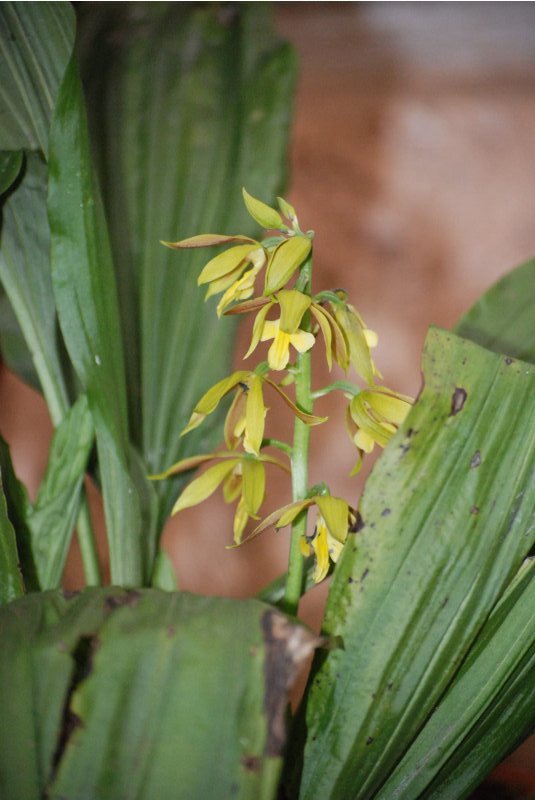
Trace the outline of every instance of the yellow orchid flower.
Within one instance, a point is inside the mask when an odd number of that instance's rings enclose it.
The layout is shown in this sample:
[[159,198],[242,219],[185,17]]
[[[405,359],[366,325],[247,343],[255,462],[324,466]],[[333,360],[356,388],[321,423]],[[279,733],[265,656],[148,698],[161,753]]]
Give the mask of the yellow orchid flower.
[[198,285],[209,284],[205,299],[221,292],[225,292],[217,307],[218,317],[233,302],[248,299],[253,295],[256,276],[267,263],[268,253],[259,242],[247,236],[215,234],[202,234],[175,242],[160,242],[171,249],[188,249],[215,246],[232,243],[236,245],[213,257],[204,267],[197,280]]
[[236,449],[242,440],[245,451],[258,456],[264,436],[266,409],[263,394],[264,383],[273,388],[294,414],[307,424],[316,425],[324,422],[327,418],[305,413],[296,406],[280,387],[266,376],[253,371],[239,370],[218,382],[203,395],[196,405],[188,423],[182,431],[181,436],[198,427],[218,406],[221,400],[232,390],[237,389],[236,393],[226,417],[224,432],[226,445],[229,450]]
[[237,545],[241,542],[244,530],[249,518],[258,519],[257,513],[264,499],[265,493],[265,463],[273,464],[288,472],[290,471],[286,464],[271,456],[263,454],[257,457],[247,454],[237,454],[233,452],[223,451],[204,455],[189,457],[178,462],[162,473],[151,476],[151,480],[160,480],[187,471],[209,461],[216,460],[221,462],[210,467],[186,487],[177,500],[172,510],[172,515],[201,503],[213,494],[222,483],[225,502],[231,503],[238,499],[234,520],[234,541]]
[[274,340],[268,352],[268,363],[270,368],[276,371],[285,369],[289,361],[289,349],[291,344],[299,353],[307,352],[314,344],[315,338],[313,334],[299,328],[302,319],[312,302],[310,297],[296,290],[281,290],[276,296],[276,300],[280,306],[281,312],[280,319],[273,321],[266,321],[267,314],[275,302],[266,300],[258,313],[254,324],[251,344],[244,358],[248,357],[254,350],[260,341]]
[[321,495],[291,503],[275,511],[267,517],[254,529],[249,538],[253,537],[274,524],[277,530],[290,524],[306,509],[313,505],[317,506],[318,512],[315,529],[311,536],[305,536],[301,538],[300,545],[303,555],[307,556],[313,553],[316,558],[314,577],[316,583],[322,581],[327,575],[330,561],[336,563],[346,541],[349,529],[355,523],[355,514],[346,501],[340,498],[329,495]]
[[[363,319],[354,307],[346,302],[336,303],[330,302],[332,313],[343,333],[347,343],[349,354],[349,360],[356,371],[369,385],[373,385],[375,377],[382,377],[371,356],[371,349],[377,346],[378,340],[377,334],[366,326]],[[345,292],[339,291],[337,293],[341,300],[345,301]]]
[[360,458],[351,474],[356,474],[360,468],[363,453],[371,453],[376,443],[381,447],[385,447],[388,442],[405,419],[413,403],[412,398],[393,391],[385,387],[374,387],[359,392],[351,401],[347,410],[347,426],[350,437],[359,450]]
[[[326,309],[298,290],[292,289],[279,291],[273,298],[257,298],[237,305],[225,313],[234,315],[257,310],[250,346],[244,357],[251,355],[261,341],[274,340],[268,354],[268,362],[271,369],[282,370],[287,366],[289,359],[289,348],[291,344],[298,352],[305,352],[314,345],[315,335],[299,327],[305,313],[309,310],[316,321],[324,339],[328,366],[331,370],[333,357],[346,370],[349,364],[349,352],[345,337],[338,322]],[[280,320],[266,320],[267,315],[272,307],[278,303],[281,308]]]
[[246,258],[253,266],[249,269],[229,286],[222,296],[216,308],[218,318],[233,302],[240,302],[248,299],[253,296],[255,280],[257,276],[267,261],[265,249],[259,248],[246,255]]

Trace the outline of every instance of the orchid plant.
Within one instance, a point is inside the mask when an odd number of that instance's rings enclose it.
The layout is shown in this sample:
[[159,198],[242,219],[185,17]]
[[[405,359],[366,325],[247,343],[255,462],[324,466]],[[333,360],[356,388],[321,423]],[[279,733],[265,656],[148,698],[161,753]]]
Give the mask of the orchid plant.
[[[344,499],[333,494],[326,483],[308,486],[308,459],[311,428],[328,420],[314,413],[315,400],[333,391],[342,391],[347,399],[346,424],[349,437],[359,455],[352,475],[359,471],[364,455],[387,444],[410,410],[412,399],[375,382],[382,377],[371,356],[378,339],[340,288],[313,293],[312,264],[314,230],[302,231],[295,208],[286,200],[278,197],[278,211],[242,189],[245,205],[252,219],[264,229],[264,238],[257,240],[244,235],[202,234],[164,245],[177,250],[232,245],[208,261],[196,279],[199,286],[208,285],[205,299],[221,293],[216,309],[218,316],[255,314],[250,345],[243,359],[250,358],[261,342],[271,342],[266,359],[250,370],[238,370],[215,384],[197,402],[182,436],[201,425],[227,395],[234,392],[224,425],[226,450],[181,459],[163,472],[151,477],[157,480],[188,471],[208,461],[218,461],[190,483],[180,495],[173,508],[173,514],[203,502],[222,484],[225,502],[237,504],[234,519],[234,546],[238,546],[271,526],[280,528],[291,525],[292,532],[283,609],[295,615],[303,591],[305,558],[314,555],[313,582],[324,581],[358,519],[355,509]],[[266,495],[265,464],[273,464],[291,475],[293,501],[271,513],[243,538],[249,519],[257,520]],[[263,390],[267,386],[273,389],[296,418],[292,444],[266,436],[266,408]],[[312,388],[311,352],[321,337],[329,372],[335,363],[346,373],[350,367],[365,386],[339,379],[317,389]],[[314,505],[317,517],[311,533],[307,528],[307,512]],[[282,388],[295,383],[295,403]],[[280,450],[285,460],[267,453],[267,449]],[[261,294],[257,288],[263,268],[265,272]]]
[[[313,232],[302,228],[293,207],[282,198],[274,208],[238,189],[244,184],[272,204],[283,183],[296,59],[271,27],[269,3],[181,3],[90,4],[6,2],[0,5],[0,351],[7,364],[44,395],[55,430],[36,500],[17,477],[7,442],[0,437],[0,797],[21,800],[70,798],[188,800],[459,800],[468,797],[494,766],[535,729],[534,427],[535,341],[533,322],[535,260],[518,267],[487,292],[450,331],[430,327],[422,356],[422,388],[415,402],[384,385],[371,353],[378,340],[343,290],[316,291],[312,278]],[[235,548],[269,528],[292,527],[288,571],[256,596],[238,600],[179,591],[173,565],[162,548],[162,532],[177,492],[200,465],[207,468],[179,494],[174,513],[200,502],[221,486],[225,501],[237,505],[227,545]],[[308,450],[314,427],[327,424],[320,399],[333,391],[346,396],[345,425],[357,455],[354,474],[374,447],[384,448],[357,502],[341,498],[334,485],[308,485]],[[303,590],[331,576],[319,637],[296,618]],[[245,366],[226,376],[234,325],[219,326],[219,316],[250,314],[253,320]],[[273,438],[268,395],[295,417],[293,441]],[[85,572],[80,591],[66,591],[65,564],[75,532]],[[291,475],[291,503],[266,490],[266,472],[273,467]],[[288,693],[315,650],[303,699],[295,714],[288,713]],[[94,532],[86,491],[102,497],[107,547]],[[325,387],[312,374],[314,349],[336,375]],[[204,234],[159,246],[161,236],[179,238],[198,230],[245,230],[245,235]],[[217,316],[195,285],[195,279],[216,302]],[[203,268],[203,247],[222,248]],[[223,446],[219,414],[228,400]],[[251,363],[266,342],[265,361]],[[265,233],[257,236],[246,211]]]

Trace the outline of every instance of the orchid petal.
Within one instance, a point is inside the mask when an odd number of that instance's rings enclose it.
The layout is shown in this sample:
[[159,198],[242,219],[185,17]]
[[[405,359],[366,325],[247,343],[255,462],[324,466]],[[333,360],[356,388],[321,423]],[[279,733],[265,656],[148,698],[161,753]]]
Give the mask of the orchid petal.
[[171,514],[173,515],[184,509],[197,505],[207,499],[217,488],[238,463],[238,459],[234,459],[217,464],[209,468],[199,477],[194,480],[187,486],[179,497],[172,510]]
[[251,342],[250,346],[244,357],[245,360],[256,348],[261,339],[265,324],[265,319],[269,311],[274,304],[272,301],[260,309],[257,315],[254,323]]
[[272,388],[276,390],[279,395],[294,414],[296,416],[303,422],[309,425],[317,425],[327,421],[328,417],[321,417],[306,413],[298,408],[280,387],[273,381],[268,378],[264,378],[265,382],[269,384]]
[[280,324],[280,330],[289,334],[295,334],[299,327],[302,319],[312,302],[310,297],[295,289],[279,291],[276,297],[281,309]]
[[315,338],[313,334],[306,331],[300,330],[293,334],[288,334],[291,345],[300,353],[304,353],[311,349],[315,343]]
[[329,556],[327,534],[327,527],[318,520],[316,534],[312,540],[311,545],[314,551],[316,559],[316,564],[313,578],[315,583],[319,583],[327,576],[329,568]]
[[246,417],[244,447],[245,451],[257,455],[259,454],[264,432],[266,410],[263,399],[262,382],[261,378],[256,375],[252,374],[249,380],[246,404]]
[[240,388],[235,395],[226,416],[224,427],[224,436],[226,445],[229,450],[233,450],[237,447],[245,429],[245,415],[246,393],[245,389]]
[[325,315],[319,307],[314,304],[311,308],[311,312],[319,324],[324,340],[326,353],[326,357],[329,371],[332,371],[332,334],[331,327]]
[[265,469],[263,464],[259,461],[251,459],[244,459],[242,462],[243,478],[243,484],[242,495],[245,507],[249,516],[256,518],[257,513],[264,499],[265,493]]
[[294,273],[301,265],[309,255],[312,245],[311,240],[304,236],[298,235],[284,241],[274,250],[267,267],[264,295],[270,295],[283,288],[290,279]]
[[258,245],[258,242],[249,237],[241,235],[205,234],[201,234],[186,238],[176,242],[162,241],[160,243],[172,249],[183,249],[207,247],[237,242],[249,243]]
[[382,387],[378,387],[378,391],[364,392],[365,398],[369,403],[373,410],[377,412],[387,421],[399,426],[403,422],[409,411],[412,405],[412,398],[396,393]]
[[249,517],[243,497],[241,497],[237,505],[234,517],[233,526],[234,541],[236,545],[241,544],[242,540],[243,532],[247,524]]
[[[290,524],[301,511],[312,504],[312,500],[307,499],[302,501],[294,502],[286,505],[276,510],[267,516],[252,532],[248,538],[249,539],[254,537],[268,528],[274,525],[278,528]],[[285,521],[281,524],[281,519]]]
[[248,254],[259,247],[257,242],[253,244],[246,244],[240,245],[230,248],[216,256],[207,263],[199,275],[197,282],[200,285],[216,280],[232,272],[242,263],[245,269],[245,260]]
[[226,290],[238,280],[243,273],[244,269],[244,264],[240,263],[235,269],[226,275],[209,283],[204,299],[206,302],[209,298]]
[[316,497],[316,503],[328,529],[330,535],[340,543],[344,543],[347,537],[349,509],[347,502],[341,498],[335,497],[328,495]]
[[273,305],[274,301],[267,297],[257,297],[238,304],[229,309],[224,312],[226,316],[248,313],[258,310],[267,304]]
[[222,398],[239,383],[246,380],[250,373],[249,371],[241,370],[233,373],[215,384],[200,398],[195,407],[187,425],[180,434],[182,436],[200,425],[206,416],[213,412],[217,407]]
[[289,361],[290,335],[279,330],[278,331],[275,336],[272,344],[268,351],[268,362],[271,369],[275,371],[279,371],[285,369]]

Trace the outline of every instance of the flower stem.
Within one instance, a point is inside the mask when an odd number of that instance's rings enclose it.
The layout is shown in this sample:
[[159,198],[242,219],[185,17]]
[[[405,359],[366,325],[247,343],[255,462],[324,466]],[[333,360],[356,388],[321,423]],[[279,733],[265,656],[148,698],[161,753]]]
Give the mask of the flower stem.
[[[305,580],[304,564],[305,560],[300,548],[300,538],[306,534],[307,514],[305,510],[296,519],[292,525],[288,570],[284,599],[280,606],[286,613],[296,616],[300,599],[303,593]],[[310,427],[296,417],[292,450],[292,497],[294,502],[305,498],[308,490],[308,461],[310,434]],[[295,389],[296,405],[305,412],[312,413],[313,403],[311,393],[311,353],[307,352],[298,355],[296,362],[295,377]],[[303,266],[296,287],[310,295],[311,289],[311,278],[312,260],[310,256]],[[302,323],[302,329],[310,329],[310,319],[308,313]]]

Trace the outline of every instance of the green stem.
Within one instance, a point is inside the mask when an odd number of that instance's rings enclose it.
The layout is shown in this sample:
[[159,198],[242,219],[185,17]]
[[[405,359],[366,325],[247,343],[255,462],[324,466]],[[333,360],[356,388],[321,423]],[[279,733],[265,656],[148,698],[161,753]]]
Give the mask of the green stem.
[[[300,538],[306,534],[307,514],[305,510],[297,517],[292,526],[287,580],[282,608],[286,613],[297,616],[299,602],[304,590],[304,559],[300,547]],[[292,451],[292,496],[294,502],[305,498],[308,490],[308,462],[310,435],[310,426],[296,418]],[[311,353],[307,352],[298,355],[296,363],[295,378],[296,405],[305,412],[312,413],[313,403],[311,395]],[[312,262],[311,255],[303,266],[296,287],[310,295]],[[311,327],[308,313],[302,324],[303,330]]]
[[341,391],[352,397],[356,396],[361,390],[351,382],[343,380],[338,380],[326,386],[312,392],[312,396],[313,400],[320,398],[334,391]]
[[273,438],[266,438],[262,440],[261,447],[273,447],[278,449],[283,452],[291,458],[292,454],[292,447],[286,443],[277,439]]
[[93,528],[89,510],[87,497],[84,486],[82,489],[82,495],[76,528],[79,545],[82,559],[85,578],[87,586],[97,586],[101,585],[101,578],[100,569]]

